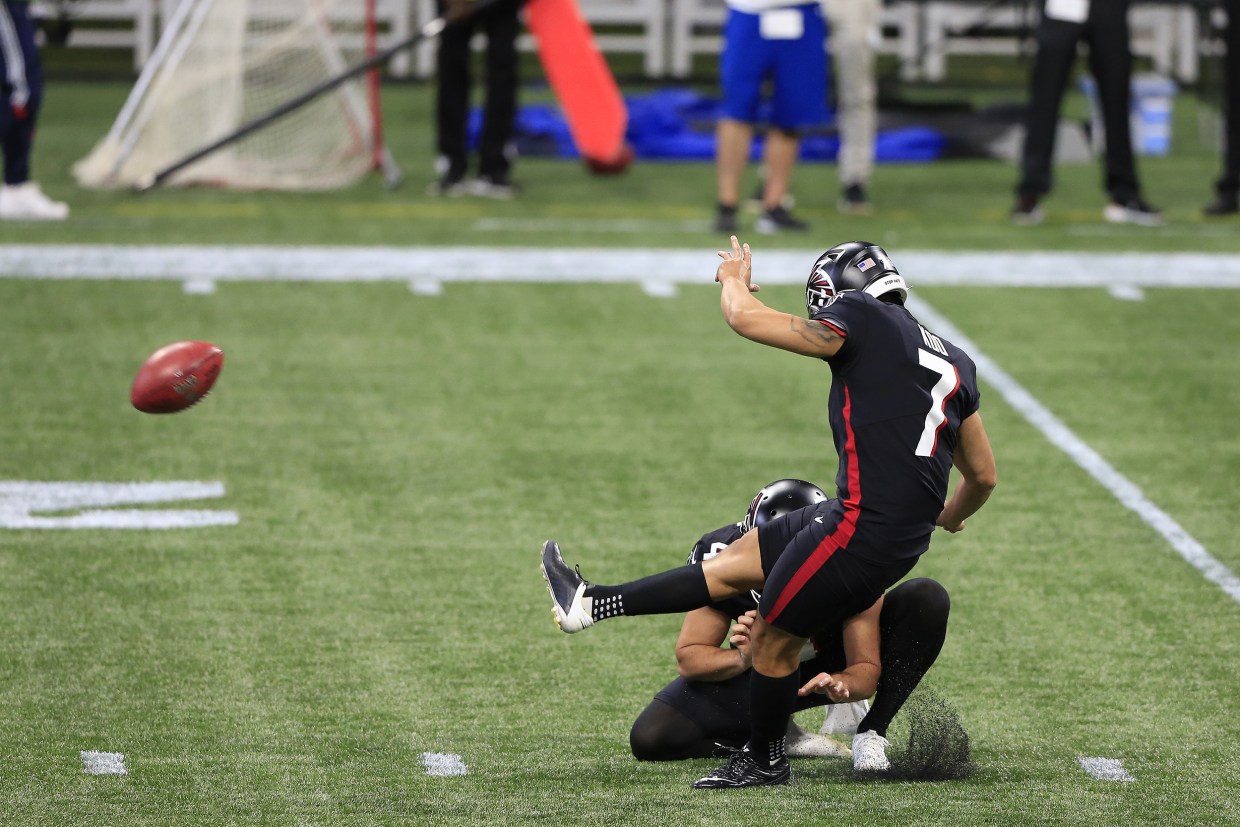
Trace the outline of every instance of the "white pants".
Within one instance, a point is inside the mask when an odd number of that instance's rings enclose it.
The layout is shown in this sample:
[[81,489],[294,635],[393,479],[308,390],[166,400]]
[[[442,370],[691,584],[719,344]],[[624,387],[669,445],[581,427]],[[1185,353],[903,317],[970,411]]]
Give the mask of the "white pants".
[[843,185],[858,184],[867,186],[872,172],[877,126],[877,85],[875,75],[875,58],[880,32],[882,0],[822,0],[825,15],[830,26],[828,45],[836,83],[838,108],[837,117],[841,146],[838,158],[839,178]]

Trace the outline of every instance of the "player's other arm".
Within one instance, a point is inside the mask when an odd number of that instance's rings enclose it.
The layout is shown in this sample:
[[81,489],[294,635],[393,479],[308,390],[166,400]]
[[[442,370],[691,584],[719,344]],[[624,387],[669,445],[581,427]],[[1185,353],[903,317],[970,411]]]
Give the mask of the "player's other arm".
[[722,681],[740,674],[750,667],[748,646],[725,649],[720,645],[728,634],[731,620],[727,615],[711,607],[704,607],[689,612],[685,617],[676,645],[678,672],[684,679],[699,681]]
[[752,259],[749,244],[741,245],[736,236],[731,236],[732,250],[718,252],[723,260],[716,273],[716,281],[721,283],[721,310],[726,322],[738,334],[753,341],[808,356],[822,358],[833,356],[842,346],[844,339],[822,323],[772,309],[753,296],[761,288],[751,283]]
[[958,442],[953,457],[953,463],[963,478],[935,523],[950,532],[958,532],[964,528],[964,521],[982,507],[997,484],[997,475],[994,456],[979,412],[975,412],[961,423]]
[[820,673],[808,681],[799,691],[798,695],[805,696],[813,693],[826,694],[836,703],[857,701],[874,696],[881,672],[879,618],[883,601],[881,597],[871,607],[845,621],[842,631],[842,638],[846,661],[845,669],[837,673]]

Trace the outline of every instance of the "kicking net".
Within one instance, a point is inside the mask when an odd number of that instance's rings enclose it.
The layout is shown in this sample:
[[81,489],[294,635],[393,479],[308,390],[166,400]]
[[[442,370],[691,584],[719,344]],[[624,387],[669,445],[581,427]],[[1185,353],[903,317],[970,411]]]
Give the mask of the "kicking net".
[[[339,75],[374,51],[374,0],[182,0],[168,21],[160,42],[108,134],[73,170],[80,184],[89,187],[130,187],[324,81]],[[165,183],[172,185],[201,184],[242,189],[326,189],[348,184],[377,166],[382,154],[377,88],[366,89],[362,79],[343,84],[288,114],[176,172]]]

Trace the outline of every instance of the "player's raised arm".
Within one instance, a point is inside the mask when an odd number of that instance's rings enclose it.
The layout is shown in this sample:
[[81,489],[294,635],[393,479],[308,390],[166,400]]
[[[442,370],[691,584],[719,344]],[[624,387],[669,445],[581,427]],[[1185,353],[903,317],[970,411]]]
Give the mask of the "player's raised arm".
[[752,283],[752,255],[748,244],[741,245],[736,236],[731,236],[732,250],[718,252],[722,260],[716,274],[716,281],[722,284],[721,309],[726,322],[738,334],[753,341],[808,356],[822,358],[834,355],[843,344],[843,338],[824,324],[770,308],[753,296],[760,288]]

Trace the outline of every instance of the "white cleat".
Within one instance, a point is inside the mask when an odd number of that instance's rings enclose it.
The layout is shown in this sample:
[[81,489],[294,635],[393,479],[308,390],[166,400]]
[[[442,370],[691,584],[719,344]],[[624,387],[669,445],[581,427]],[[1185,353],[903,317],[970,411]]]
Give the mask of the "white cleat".
[[556,625],[565,633],[576,633],[594,623],[591,613],[593,599],[582,594],[590,584],[581,577],[578,571],[569,568],[562,558],[557,543],[549,539],[543,546],[540,568],[553,601],[553,615]]
[[871,730],[859,733],[854,738],[852,744],[853,762],[854,770],[865,772],[883,772],[889,770],[891,765],[885,752],[889,746],[888,739]]
[[37,183],[28,181],[24,183],[0,186],[0,220],[37,221],[57,221],[67,219],[69,212],[69,206],[62,202],[53,201],[44,194]]
[[869,711],[869,702],[863,699],[855,702],[832,704],[827,706],[823,724],[819,731],[823,734],[846,735],[855,735],[859,725]]

